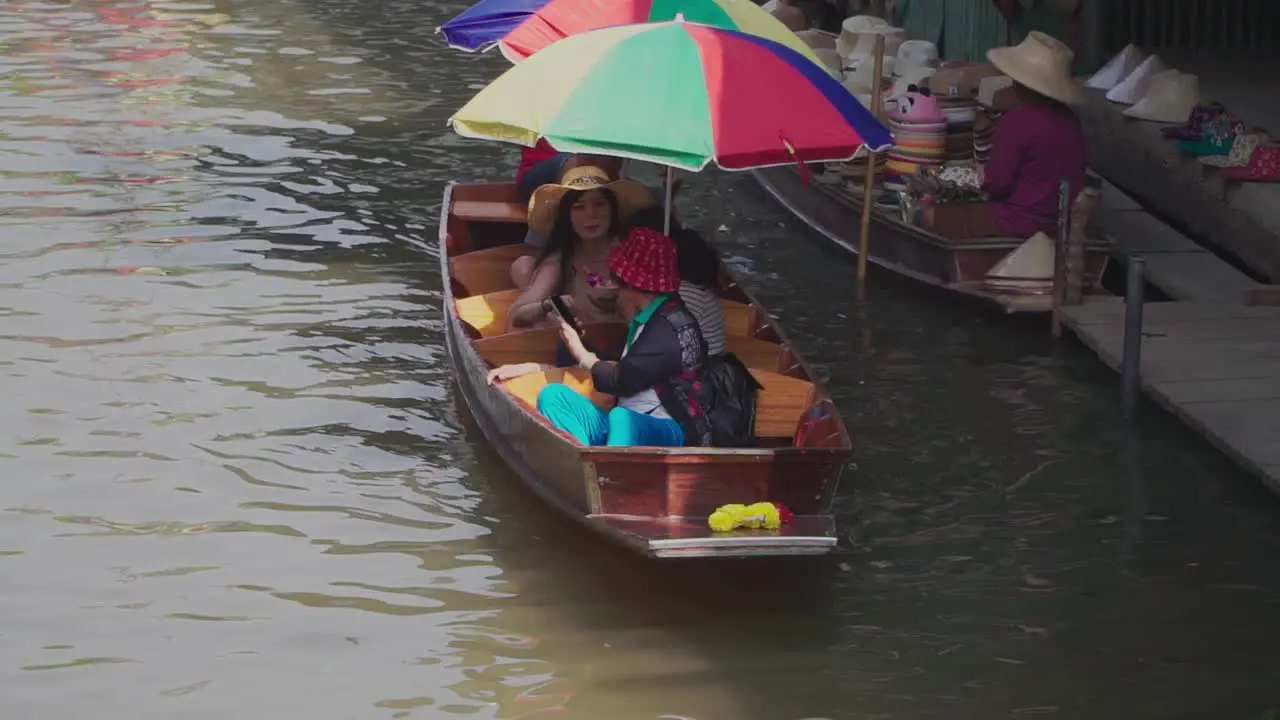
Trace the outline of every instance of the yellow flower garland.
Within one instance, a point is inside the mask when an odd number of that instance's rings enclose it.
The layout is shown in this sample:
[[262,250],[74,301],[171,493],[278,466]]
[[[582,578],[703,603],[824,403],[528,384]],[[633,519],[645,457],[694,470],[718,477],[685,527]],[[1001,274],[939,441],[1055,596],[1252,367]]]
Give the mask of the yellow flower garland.
[[777,506],[769,502],[760,502],[749,505],[731,504],[721,506],[708,517],[708,526],[714,532],[729,532],[741,527],[756,529],[778,529],[781,524],[781,517]]

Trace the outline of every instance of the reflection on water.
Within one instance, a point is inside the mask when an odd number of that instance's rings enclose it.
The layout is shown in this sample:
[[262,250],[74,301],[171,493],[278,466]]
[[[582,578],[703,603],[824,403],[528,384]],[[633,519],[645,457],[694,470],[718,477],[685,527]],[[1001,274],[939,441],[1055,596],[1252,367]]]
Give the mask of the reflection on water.
[[15,0],[0,6],[0,345],[6,392],[0,492],[0,681],[7,717],[419,717],[730,718],[1257,717],[1280,702],[1278,504],[1166,417],[1151,416],[1133,447],[1115,422],[1114,380],[1079,349],[1053,349],[1040,328],[983,315],[877,273],[867,306],[848,300],[851,268],[828,257],[741,175],[696,177],[682,202],[718,243],[824,374],[857,436],[857,465],[839,502],[851,549],[833,562],[652,565],[589,542],[516,485],[457,404],[442,346],[438,283],[430,246],[444,182],[510,173],[512,152],[458,139],[443,128],[450,111],[505,66],[500,58],[447,52],[429,32],[461,5],[335,0],[168,2]]

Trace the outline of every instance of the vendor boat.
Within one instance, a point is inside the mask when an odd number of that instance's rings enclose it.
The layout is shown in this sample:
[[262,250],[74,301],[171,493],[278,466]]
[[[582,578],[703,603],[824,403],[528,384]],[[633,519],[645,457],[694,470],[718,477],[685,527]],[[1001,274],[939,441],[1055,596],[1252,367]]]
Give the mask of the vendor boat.
[[[896,204],[876,204],[872,210],[872,222],[881,231],[870,234],[867,261],[894,272],[1008,313],[1042,313],[1052,311],[1052,259],[1047,263],[1030,261],[1039,255],[1034,238],[986,238],[960,241],[949,239],[903,221]],[[783,206],[842,251],[857,256],[863,193],[846,185],[806,181],[795,166],[766,168],[752,171],[759,184]],[[1087,228],[1082,285],[1086,294],[1107,294],[1099,285],[1116,242]]]
[[[613,399],[592,389],[590,374],[577,368],[555,369],[488,386],[485,376],[493,366],[522,362],[553,364],[558,335],[555,327],[507,331],[506,314],[519,293],[508,277],[510,262],[532,249],[524,244],[526,209],[512,183],[450,184],[445,191],[438,237],[448,348],[460,391],[481,431],[516,475],[549,505],[599,535],[639,553],[660,558],[826,555],[837,546],[837,528],[831,509],[840,476],[851,453],[850,437],[835,405],[766,311],[726,274],[719,289],[726,318],[727,346],[749,369],[760,384],[754,448],[587,447],[550,424],[535,408],[537,393],[549,383],[565,383],[605,409]],[[772,502],[789,509],[790,520],[775,529],[739,529],[713,533],[707,520],[721,505]],[[622,323],[600,323],[586,327],[593,343],[620,348],[627,329]]]

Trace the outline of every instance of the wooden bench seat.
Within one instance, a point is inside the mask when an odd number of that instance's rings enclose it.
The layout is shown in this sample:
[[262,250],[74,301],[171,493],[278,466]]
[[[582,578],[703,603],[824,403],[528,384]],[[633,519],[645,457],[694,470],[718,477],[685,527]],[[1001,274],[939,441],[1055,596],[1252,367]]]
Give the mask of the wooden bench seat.
[[455,200],[452,206],[452,215],[463,221],[474,222],[526,223],[528,214],[527,205],[522,203],[488,200]]
[[[493,337],[504,333],[510,308],[521,294],[520,290],[513,288],[487,292],[482,295],[474,295],[455,299],[455,311],[460,318],[478,331],[481,337]],[[721,304],[726,320],[726,338],[746,338],[750,328],[752,309],[750,305],[730,300],[721,299]],[[465,258],[478,253],[471,253],[460,258]],[[488,253],[493,251],[487,250],[480,253]],[[776,367],[776,362],[768,367]]]
[[[753,376],[765,387],[758,395],[755,433],[758,438],[784,439],[793,437],[801,418],[815,400],[813,383],[766,371],[752,371]],[[591,400],[595,405],[605,411],[614,406],[614,398],[595,390],[588,372],[579,368],[566,368],[527,375],[507,381],[504,386],[509,392],[535,410],[538,393],[549,383],[563,383]]]
[[794,436],[801,418],[817,398],[813,383],[770,371],[759,370],[752,368],[751,373],[763,387],[757,398],[757,413],[755,435],[761,438],[790,438]]
[[782,357],[783,349],[781,345],[767,341],[749,337],[726,335],[726,351],[735,354],[741,362],[753,371],[758,370],[773,372],[778,371]]
[[537,405],[536,400],[539,393],[546,385],[553,383],[562,383],[588,398],[598,407],[605,410],[613,406],[614,400],[611,396],[595,391],[589,372],[580,368],[565,368],[527,375],[512,379],[504,383],[506,390],[536,411]]
[[510,289],[455,299],[455,312],[460,319],[478,331],[482,338],[494,337],[505,333],[508,314],[511,307],[522,291],[518,289]]
[[526,254],[531,254],[536,249],[521,243],[474,251],[450,258],[450,277],[464,288],[468,297],[500,291],[513,289],[514,285],[510,277],[510,267],[513,261]]

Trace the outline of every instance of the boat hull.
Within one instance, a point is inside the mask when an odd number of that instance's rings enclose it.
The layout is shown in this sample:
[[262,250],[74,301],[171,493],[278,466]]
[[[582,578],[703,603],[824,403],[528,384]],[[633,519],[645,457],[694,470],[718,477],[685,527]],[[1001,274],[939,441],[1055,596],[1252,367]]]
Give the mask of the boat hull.
[[[485,381],[490,365],[477,347],[476,332],[455,313],[455,282],[450,273],[450,256],[462,242],[474,249],[483,246],[484,229],[476,226],[460,227],[450,213],[454,184],[446,192],[442,218],[440,246],[448,355],[456,373],[457,386],[475,422],[501,458],[525,484],[552,507],[596,533],[632,551],[657,558],[740,557],[822,555],[837,549],[838,530],[830,511],[849,451],[849,439],[832,402],[824,397],[815,400],[806,413],[804,447],[750,448],[666,448],[584,447],[546,423],[528,403],[516,400],[510,393]],[[705,518],[721,504],[766,501],[784,502],[796,517],[780,529],[711,533]],[[808,370],[798,358],[788,354],[790,371],[807,376]],[[782,334],[770,326],[768,337]]]

